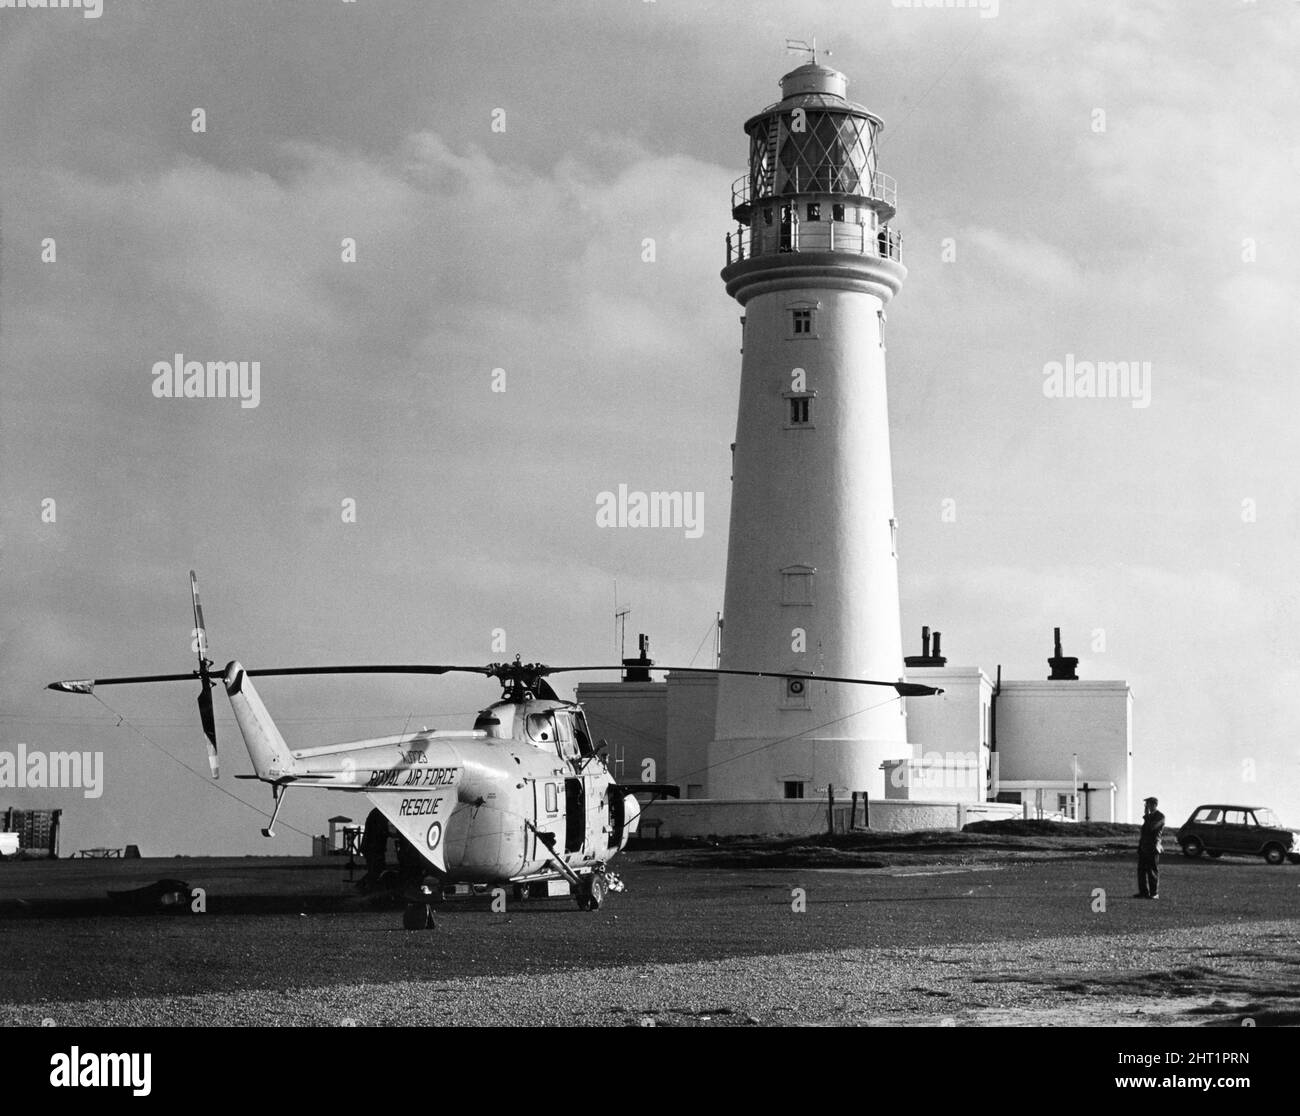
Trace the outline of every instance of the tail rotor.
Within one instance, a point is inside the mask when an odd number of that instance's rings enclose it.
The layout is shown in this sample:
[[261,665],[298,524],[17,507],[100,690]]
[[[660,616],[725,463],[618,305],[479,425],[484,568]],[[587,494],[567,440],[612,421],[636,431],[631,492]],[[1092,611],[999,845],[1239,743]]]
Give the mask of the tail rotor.
[[192,647],[198,657],[198,674],[201,684],[198,705],[202,725],[207,741],[208,758],[213,778],[219,778],[219,767],[217,750],[214,708],[211,690],[215,684],[210,675],[210,667],[214,664],[209,658],[206,632],[195,572],[191,569],[190,576],[194,618],[193,641]]

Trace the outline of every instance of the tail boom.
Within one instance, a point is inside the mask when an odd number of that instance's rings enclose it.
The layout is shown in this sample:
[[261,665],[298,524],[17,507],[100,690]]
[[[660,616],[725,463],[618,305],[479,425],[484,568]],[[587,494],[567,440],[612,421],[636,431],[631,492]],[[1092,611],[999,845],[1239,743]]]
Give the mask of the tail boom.
[[238,725],[259,779],[274,781],[300,773],[300,765],[294,760],[293,756],[242,665],[237,661],[233,661],[225,667],[222,679]]

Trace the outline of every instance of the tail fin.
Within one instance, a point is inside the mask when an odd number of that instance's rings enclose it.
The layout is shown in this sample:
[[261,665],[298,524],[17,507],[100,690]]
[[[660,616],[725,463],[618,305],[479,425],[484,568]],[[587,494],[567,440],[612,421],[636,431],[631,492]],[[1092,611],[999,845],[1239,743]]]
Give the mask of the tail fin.
[[223,680],[238,725],[248,750],[258,777],[264,780],[274,780],[291,773],[296,765],[289,749],[242,665],[233,660],[224,670]]

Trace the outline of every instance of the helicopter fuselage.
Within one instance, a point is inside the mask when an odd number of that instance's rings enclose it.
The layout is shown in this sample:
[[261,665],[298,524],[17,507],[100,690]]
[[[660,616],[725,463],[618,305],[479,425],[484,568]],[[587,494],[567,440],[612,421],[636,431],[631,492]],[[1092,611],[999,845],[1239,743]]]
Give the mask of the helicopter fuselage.
[[225,672],[225,684],[259,778],[280,786],[311,787],[363,794],[423,858],[440,881],[490,884],[581,877],[600,869],[625,846],[640,816],[636,799],[618,787],[603,758],[595,753],[582,709],[574,703],[523,696],[505,699],[480,712],[471,731],[434,730],[306,748],[287,748],[278,737],[264,739],[275,728],[241,666],[232,662]]

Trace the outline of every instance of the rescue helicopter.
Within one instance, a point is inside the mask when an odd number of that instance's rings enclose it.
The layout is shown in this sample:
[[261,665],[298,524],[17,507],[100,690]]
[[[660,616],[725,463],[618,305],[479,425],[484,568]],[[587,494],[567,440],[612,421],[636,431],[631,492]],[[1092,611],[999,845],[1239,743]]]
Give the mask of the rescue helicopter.
[[[546,679],[554,674],[622,670],[624,666],[553,666],[515,661],[483,665],[397,664],[246,668],[237,660],[214,673],[195,573],[190,571],[197,670],[187,673],[58,681],[47,688],[64,693],[91,694],[97,687],[197,680],[199,713],[213,778],[219,773],[212,689],[219,683],[226,692],[256,774],[239,776],[271,785],[273,812],[262,834],[271,837],[288,789],[309,788],[363,795],[423,859],[430,877],[407,905],[404,923],[410,929],[433,926],[429,904],[436,888],[457,883],[513,887],[516,898],[567,884],[580,909],[594,912],[620,884],[608,866],[636,831],[640,815],[639,792],[677,797],[678,787],[659,783],[619,783],[611,773],[603,749],[595,746],[581,705],[560,699]],[[367,674],[443,675],[454,672],[480,674],[501,684],[501,698],[478,713],[471,730],[428,730],[305,748],[288,746],[251,681],[255,677]],[[942,692],[924,684],[815,676],[820,681],[891,687],[901,696],[921,696]],[[807,675],[726,669],[656,667],[680,672],[808,679]]]

